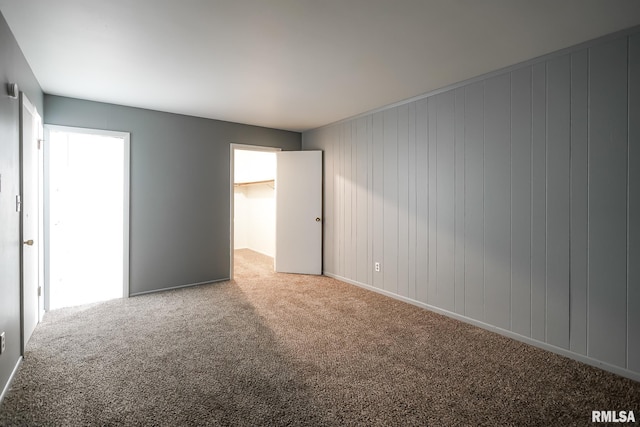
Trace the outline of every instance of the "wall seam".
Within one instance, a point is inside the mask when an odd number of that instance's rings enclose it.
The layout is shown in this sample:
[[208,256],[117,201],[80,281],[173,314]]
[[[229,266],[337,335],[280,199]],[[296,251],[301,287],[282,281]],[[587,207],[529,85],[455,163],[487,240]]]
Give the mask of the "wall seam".
[[548,211],[549,207],[548,194],[548,165],[549,161],[548,156],[548,140],[549,104],[549,95],[548,91],[549,87],[548,76],[548,61],[545,64],[545,130],[544,134],[545,138],[545,172],[544,176],[545,184],[545,253],[544,257],[545,261],[544,292],[545,290],[544,301],[544,342],[548,342],[547,332],[548,328],[547,316],[548,300],[548,243],[549,239],[548,234]]
[[414,253],[414,261],[413,294],[416,300],[418,299],[418,240],[420,237],[418,234],[418,103],[417,100],[414,104],[413,113],[413,163],[414,195],[415,204],[414,205],[415,210],[414,214],[416,227],[415,230],[416,238],[414,244],[415,244]]
[[629,290],[629,267],[630,261],[629,257],[630,249],[630,241],[629,237],[630,227],[630,172],[631,151],[630,140],[631,128],[630,124],[631,100],[630,92],[631,86],[631,44],[630,35],[625,38],[627,45],[627,65],[626,69],[627,73],[627,180],[626,203],[626,291],[626,298],[625,309],[626,313],[625,332],[625,367],[629,368],[629,326],[630,322],[629,315],[629,303],[630,299]]
[[405,285],[400,283],[399,279],[401,267],[400,257],[401,251],[401,242],[402,240],[400,222],[401,224],[401,212],[400,205],[402,195],[400,177],[400,146],[401,142],[399,137],[400,135],[400,127],[401,123],[400,116],[400,107],[396,109],[396,124],[395,128],[396,154],[395,165],[396,169],[395,174],[396,181],[395,185],[398,198],[395,209],[397,213],[396,228],[397,241],[396,242],[396,270],[395,274],[396,280],[396,293],[400,294],[400,289]]
[[431,255],[430,250],[430,243],[431,231],[429,226],[430,224],[430,215],[431,201],[429,196],[430,188],[430,157],[432,153],[430,151],[430,135],[429,112],[429,101],[427,97],[425,100],[424,114],[425,112],[425,141],[426,163],[426,168],[425,179],[426,177],[425,190],[426,214],[425,227],[426,231],[425,248],[427,256],[426,264],[425,291],[425,302],[429,302],[430,274],[430,259]]
[[485,181],[486,183],[485,169],[486,137],[485,115],[486,105],[486,86],[484,81],[483,83],[482,115],[483,147],[482,159],[483,161],[482,169],[483,173],[482,181],[483,191],[483,198],[482,202],[483,206],[483,246],[482,250],[483,254],[483,265],[482,284],[483,292],[482,296],[483,316],[483,321],[486,320],[486,291],[485,287],[486,261],[485,253],[486,239],[486,217],[485,208],[486,190]]
[[572,266],[573,262],[572,255],[572,235],[573,223],[572,219],[573,183],[573,155],[572,151],[573,131],[572,123],[573,107],[573,66],[572,55],[569,55],[569,139],[569,210],[568,214],[569,222],[568,236],[569,242],[568,247],[569,253],[568,284],[569,288],[568,290],[569,298],[568,303],[569,309],[568,314],[569,318],[568,331],[568,349],[571,349],[572,333],[572,316],[573,312],[572,301]]
[[591,105],[591,92],[590,88],[591,78],[591,69],[590,65],[591,53],[591,49],[587,49],[587,237],[587,257],[586,292],[586,345],[585,354],[589,356],[589,345],[590,329],[589,314],[590,280],[590,227],[590,173],[589,169],[590,163],[590,156],[591,134],[590,127]]
[[434,261],[435,271],[434,275],[435,281],[435,300],[439,305],[441,304],[440,297],[441,299],[438,275],[438,254],[439,256],[438,239],[439,234],[438,231],[438,193],[439,195],[438,186],[438,139],[438,116],[440,100],[436,96],[435,101],[435,128],[434,132],[435,140],[434,144],[435,146],[435,157],[434,161],[435,169],[434,173],[435,181],[434,187],[435,189],[435,195],[434,199],[435,205],[434,209],[435,217],[434,221],[435,227],[434,231],[435,247],[435,263]]
[[466,125],[465,121],[466,113],[466,90],[462,90],[462,148],[462,206],[463,214],[462,231],[463,241],[462,250],[463,254],[462,265],[463,263],[462,272],[463,287],[462,292],[462,309],[466,316]]
[[457,214],[458,212],[457,205],[458,188],[457,183],[457,140],[458,134],[456,125],[457,111],[457,105],[456,101],[457,97],[457,91],[453,91],[453,191],[453,215],[454,225],[453,248],[454,246],[453,255],[453,311],[458,312],[457,307],[457,290],[458,286],[457,261],[457,254],[458,244],[457,240],[458,234],[458,227]]
[[510,206],[509,204],[510,212],[510,237],[509,241],[510,245],[510,259],[509,266],[510,270],[509,285],[510,292],[509,299],[510,303],[509,308],[509,329],[513,331],[513,197],[513,119],[513,71],[509,75],[509,122],[509,139],[510,173],[509,182]]
[[380,253],[381,255],[381,276],[382,284],[381,289],[386,290],[385,275],[386,269],[387,267],[385,261],[385,247],[387,243],[385,240],[385,214],[386,194],[385,189],[386,185],[385,180],[385,147],[386,143],[385,138],[385,114],[381,113],[381,126],[382,148],[382,169],[381,173],[382,179],[382,183],[381,187],[382,191],[382,204],[381,208],[382,226],[382,248]]
[[533,78],[534,68],[532,67],[529,75],[530,109],[530,176],[530,236],[529,241],[530,245],[529,270],[529,303],[530,307],[529,320],[529,336],[532,337],[533,325],[533,264],[532,260],[533,256],[533,239],[534,217],[533,213],[534,207],[534,182],[533,178],[534,174],[534,127]]

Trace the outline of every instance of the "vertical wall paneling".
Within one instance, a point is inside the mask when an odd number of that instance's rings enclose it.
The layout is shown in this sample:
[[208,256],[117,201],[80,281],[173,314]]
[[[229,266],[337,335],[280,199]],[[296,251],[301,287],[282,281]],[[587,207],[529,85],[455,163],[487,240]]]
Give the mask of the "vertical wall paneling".
[[398,200],[398,221],[397,225],[398,233],[398,246],[397,257],[398,261],[397,270],[397,291],[400,296],[408,297],[409,277],[409,166],[408,147],[409,141],[408,130],[408,126],[409,105],[405,104],[398,107],[397,146],[397,163],[396,168],[398,176],[398,184],[397,188]]
[[483,230],[484,218],[484,196],[483,192],[484,158],[484,131],[483,120],[484,86],[483,81],[465,87],[465,114],[464,118],[465,130],[465,316],[484,321],[484,234]]
[[510,273],[511,269],[510,242],[511,217],[510,158],[511,154],[510,143],[510,74],[504,74],[485,81],[484,119],[485,133],[485,145],[484,160],[485,164],[484,183],[484,192],[485,216],[484,220],[485,276],[485,320],[504,329],[510,329]]
[[416,229],[417,233],[416,250],[416,299],[421,302],[426,303],[427,299],[428,269],[428,218],[429,214],[428,209],[428,130],[427,99],[422,99],[416,102],[416,216]]
[[334,267],[334,272],[338,275],[340,272],[340,252],[339,244],[341,237],[339,208],[340,206],[340,195],[339,191],[341,178],[342,174],[340,168],[340,160],[341,158],[339,126],[335,125],[330,128],[334,155],[333,162],[334,173],[333,188],[333,211],[334,219],[333,223],[334,235],[333,249]]
[[[460,315],[574,355],[640,376],[640,246],[640,136],[640,31],[602,40],[499,72],[412,101],[304,133],[303,147],[325,150],[324,271]],[[374,262],[380,262],[381,272],[374,272]]]
[[341,257],[342,251],[341,244],[343,237],[341,206],[342,206],[342,185],[341,185],[343,174],[341,167],[342,154],[341,135],[341,127],[337,125],[332,128],[334,141],[333,146],[335,155],[334,162],[334,172],[335,176],[334,183],[334,210],[335,214],[334,223],[335,238],[334,236],[335,258],[335,270],[337,274],[342,275],[342,264]]
[[628,113],[629,123],[629,168],[628,183],[629,187],[628,216],[629,229],[628,234],[628,248],[627,307],[628,323],[627,338],[628,342],[627,359],[627,368],[636,372],[640,372],[640,240],[640,122],[640,114],[640,35],[634,35],[629,38],[629,109]]
[[465,275],[464,277],[465,260],[464,243],[465,239],[464,228],[465,214],[464,191],[464,174],[465,170],[464,163],[465,150],[464,141],[464,104],[465,100],[464,95],[464,88],[458,88],[455,92],[455,137],[454,144],[455,148],[454,169],[455,173],[454,196],[455,223],[454,227],[455,249],[455,274],[454,278],[455,288],[455,312],[459,314],[464,314],[464,297]]
[[428,223],[428,278],[427,301],[432,304],[437,305],[437,257],[438,259],[437,246],[438,233],[437,226],[437,173],[438,167],[437,160],[437,96],[428,98],[427,103],[428,127],[428,156],[429,160],[428,173],[428,208],[429,212]]
[[351,181],[350,185],[352,189],[351,194],[351,248],[350,246],[352,264],[351,271],[351,279],[357,280],[358,262],[358,221],[357,198],[358,194],[357,155],[357,121],[351,121],[351,135],[350,139],[351,153]]
[[590,49],[589,62],[589,92],[590,96],[589,111],[589,199],[588,204],[589,218],[588,293],[588,355],[602,361],[624,367],[626,360],[627,229],[627,130],[627,39],[619,39],[608,43],[597,45]]
[[408,117],[407,121],[408,131],[407,165],[408,171],[408,271],[408,297],[412,299],[417,299],[416,290],[417,266],[417,240],[418,236],[417,225],[417,162],[416,139],[416,112],[417,102],[413,102],[408,105]]
[[454,164],[455,148],[454,144],[455,132],[455,91],[449,91],[436,96],[436,161],[437,165],[436,178],[436,230],[437,234],[436,247],[436,287],[437,299],[438,306],[454,312],[455,282],[455,212],[454,208],[455,194],[455,175]]
[[343,212],[344,224],[343,267],[343,277],[353,279],[352,271],[354,263],[354,254],[352,250],[353,235],[352,224],[353,224],[352,209],[353,205],[352,200],[352,194],[354,189],[352,175],[352,151],[353,146],[352,133],[352,122],[347,122],[342,124],[342,130],[343,166],[344,174],[343,183],[344,199]]
[[532,168],[531,261],[531,337],[545,343],[546,301],[546,189],[547,185],[546,180],[546,68],[545,63],[539,63],[532,66]]
[[586,356],[587,326],[587,208],[587,191],[588,187],[587,172],[587,143],[588,139],[587,126],[588,92],[588,52],[586,49],[571,55],[571,163],[570,167],[571,175],[570,238],[571,258],[570,275],[570,350]]
[[374,256],[373,247],[374,225],[374,198],[373,175],[374,156],[373,133],[373,116],[366,116],[366,133],[367,155],[367,225],[368,229],[367,240],[367,279],[366,283],[370,285],[374,285],[374,273],[373,264]]
[[627,283],[627,321],[628,325],[627,332],[627,367],[635,372],[640,372],[640,309],[640,259],[640,214],[640,120],[637,119],[640,115],[640,34],[629,37],[629,174],[628,178],[629,188],[629,202],[627,214],[627,220],[629,225],[628,236],[628,256],[627,266],[628,270]]
[[357,177],[355,186],[356,188],[356,238],[357,246],[356,250],[357,262],[357,270],[354,279],[362,283],[368,283],[367,273],[368,269],[368,247],[367,243],[368,227],[368,210],[367,165],[368,156],[367,141],[367,118],[361,118],[356,121],[355,133],[356,131],[356,153],[357,161],[356,165]]
[[[383,244],[383,220],[384,200],[383,173],[384,161],[383,120],[383,113],[380,112],[373,115],[372,120],[373,163],[373,262],[380,262],[384,269]],[[383,288],[383,274],[384,270],[378,272],[374,272],[372,285],[381,289]]]
[[383,284],[385,290],[396,293],[398,284],[397,280],[398,276],[398,143],[397,139],[398,131],[398,108],[393,108],[383,112],[384,158],[384,171],[383,175],[384,207],[383,215],[384,233],[384,248],[382,270],[384,280]]
[[512,259],[511,268],[511,330],[519,334],[530,337],[531,333],[531,116],[531,68],[527,67],[512,72],[511,85],[511,233],[511,255]]
[[334,204],[334,164],[335,154],[333,148],[334,139],[332,137],[332,128],[322,128],[319,137],[322,141],[322,147],[324,151],[323,161],[325,169],[325,182],[323,198],[323,225],[324,229],[323,234],[324,249],[323,254],[323,270],[329,272],[335,272],[334,255],[334,241],[335,237],[334,226],[335,217],[333,208]]
[[344,173],[343,162],[343,138],[342,125],[336,125],[335,133],[336,143],[335,142],[336,155],[335,174],[336,172],[335,189],[335,207],[336,253],[336,273],[341,276],[344,276],[343,263],[344,219],[343,212],[344,197],[343,188]]
[[336,248],[337,230],[335,225],[336,219],[335,210],[336,196],[335,192],[336,182],[335,164],[336,154],[336,141],[334,128],[326,128],[324,133],[326,140],[325,146],[327,151],[323,160],[328,168],[326,173],[331,173],[331,177],[327,177],[327,191],[325,198],[327,205],[325,209],[330,218],[324,217],[327,233],[331,233],[331,236],[325,236],[329,253],[323,262],[328,264],[328,271],[335,272],[337,267],[336,260]]
[[547,62],[547,182],[554,185],[547,185],[547,259],[546,334],[548,343],[564,348],[569,348],[569,279],[570,257],[569,251],[570,209],[570,110],[571,103],[570,84],[571,61],[568,54]]

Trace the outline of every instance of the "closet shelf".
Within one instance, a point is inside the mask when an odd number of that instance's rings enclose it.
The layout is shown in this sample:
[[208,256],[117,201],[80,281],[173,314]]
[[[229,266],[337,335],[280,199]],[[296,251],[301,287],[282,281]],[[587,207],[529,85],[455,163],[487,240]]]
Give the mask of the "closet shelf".
[[250,182],[234,183],[235,188],[236,187],[253,185],[266,184],[275,184],[275,180],[270,180],[256,181]]

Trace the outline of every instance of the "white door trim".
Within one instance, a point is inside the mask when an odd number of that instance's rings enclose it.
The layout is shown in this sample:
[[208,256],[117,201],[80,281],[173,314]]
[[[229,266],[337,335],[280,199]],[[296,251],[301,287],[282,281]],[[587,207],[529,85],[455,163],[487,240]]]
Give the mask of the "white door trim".
[[[45,159],[45,176],[47,176],[49,168],[49,144],[51,131],[60,131],[68,133],[87,134],[122,138],[124,142],[124,152],[123,221],[123,297],[126,298],[130,296],[130,287],[129,283],[130,273],[130,187],[130,133],[126,132],[74,127],[44,124],[45,136],[45,149],[44,153]],[[45,180],[45,219],[44,223],[45,233],[45,279],[44,283],[45,295],[45,310],[49,310],[50,296],[49,292],[50,288],[49,278],[50,268],[49,262],[50,258],[49,247],[50,230],[49,229],[49,191],[48,180]]]
[[283,150],[277,147],[259,146],[235,143],[230,143],[230,189],[229,193],[230,201],[230,215],[229,219],[230,229],[230,264],[229,277],[231,281],[234,277],[234,206],[235,202],[234,193],[235,168],[234,164],[235,160],[234,152],[237,150],[270,152],[278,152]]
[[[20,327],[21,355],[24,356],[27,341],[25,335],[26,330],[25,325],[26,310],[25,307],[25,293],[24,254],[25,246],[24,242],[26,238],[24,230],[24,200],[26,200],[25,189],[25,171],[24,150],[25,146],[24,135],[24,110],[26,109],[33,117],[37,119],[38,125],[36,139],[40,140],[42,137],[42,118],[36,108],[29,100],[27,96],[24,92],[20,92],[19,119],[19,136],[20,170],[19,192],[20,196],[19,221],[20,267]],[[36,270],[37,284],[36,290],[43,285],[43,280],[42,276],[43,268],[43,261],[41,257],[41,250],[43,243],[41,240],[40,228],[42,207],[38,204],[37,211],[38,219],[36,223],[36,231],[34,236],[28,236],[36,241],[38,249]],[[36,147],[38,159],[35,172],[38,189],[35,198],[40,203],[40,194],[42,190],[39,183],[42,175],[39,150]],[[42,318],[41,307],[42,293],[37,298],[37,317],[36,326]],[[33,121],[29,124],[33,127]]]

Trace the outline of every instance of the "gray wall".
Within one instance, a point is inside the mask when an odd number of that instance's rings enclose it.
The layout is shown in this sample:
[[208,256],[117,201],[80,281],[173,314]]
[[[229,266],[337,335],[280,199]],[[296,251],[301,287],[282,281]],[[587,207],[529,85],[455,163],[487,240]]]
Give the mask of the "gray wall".
[[131,132],[130,239],[130,293],[136,294],[203,282],[229,278],[229,247],[230,171],[229,167],[230,143],[271,146],[289,150],[300,149],[302,135],[298,133],[114,105],[46,95],[44,123],[49,124]]
[[[397,106],[303,133],[303,148],[325,150],[324,271],[328,274],[460,317],[506,334],[632,377],[640,378],[640,164],[640,30],[634,29],[460,84]],[[374,262],[381,262],[381,272],[373,272]]]
[[19,232],[20,216],[16,211],[15,198],[19,191],[20,172],[19,153],[19,99],[9,99],[6,90],[6,83],[17,83],[42,115],[43,107],[43,93],[2,15],[0,13],[0,173],[1,177],[0,200],[0,332],[6,331],[6,352],[0,356],[0,393],[1,393],[20,357],[20,255],[21,245]]

